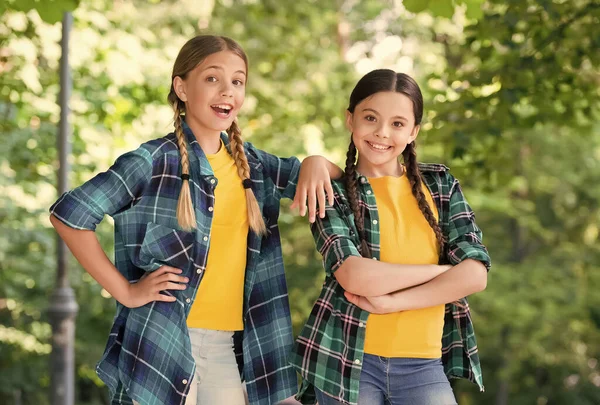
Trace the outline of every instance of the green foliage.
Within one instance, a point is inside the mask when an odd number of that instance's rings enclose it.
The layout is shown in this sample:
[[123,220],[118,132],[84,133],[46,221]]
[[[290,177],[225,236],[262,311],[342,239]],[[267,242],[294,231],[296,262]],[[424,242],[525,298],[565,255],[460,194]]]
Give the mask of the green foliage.
[[[281,156],[323,154],[343,165],[349,135],[342,124],[349,94],[359,76],[372,68],[387,66],[414,74],[425,95],[425,118],[418,144],[421,160],[444,162],[461,181],[494,260],[487,291],[473,297],[471,303],[483,364],[486,393],[479,394],[472,385],[460,381],[454,385],[460,404],[599,404],[600,310],[599,282],[600,184],[599,82],[600,6],[592,0],[557,1],[483,0],[404,1],[401,7],[387,0],[351,1],[219,1],[183,6],[170,2],[113,2],[95,0],[81,3],[74,13],[71,59],[74,87],[72,101],[73,147],[71,185],[78,185],[109,165],[118,155],[170,130],[172,113],[166,102],[171,66],[181,45],[198,32],[218,32],[238,39],[250,57],[249,89],[240,120],[243,136],[258,146]],[[55,188],[59,43],[61,13],[78,5],[74,1],[20,2],[3,2],[0,27],[0,275],[0,403],[48,404],[50,332],[46,308],[55,282],[55,236],[47,219],[47,209],[56,197]],[[77,404],[107,404],[106,391],[93,370],[103,350],[115,306],[93,279],[71,260],[70,278],[80,306],[76,332]],[[296,217],[284,202],[280,223],[295,333],[302,326],[325,277],[305,218]],[[112,257],[112,225],[105,220],[97,231],[105,250]],[[41,5],[54,4],[48,15]]]
[[431,76],[428,82],[434,101],[431,112],[432,136],[445,147],[439,157],[446,160],[467,187],[496,266],[491,273],[488,291],[473,298],[478,333],[488,384],[481,403],[489,403],[509,392],[510,404],[541,403],[598,403],[597,360],[600,348],[591,342],[598,342],[598,323],[595,317],[598,296],[590,287],[598,282],[597,265],[599,261],[598,232],[600,194],[594,185],[599,183],[600,141],[597,124],[600,108],[600,97],[592,77],[599,78],[598,54],[589,50],[597,40],[596,28],[600,15],[598,2],[570,2],[498,1],[485,3],[485,17],[475,25],[467,26],[461,36],[438,36],[437,40],[444,45],[447,63],[446,69]]
[[447,18],[452,18],[455,12],[456,7],[460,6],[467,9],[465,13],[468,18],[476,20],[481,18],[483,14],[482,5],[485,0],[404,0],[403,3],[407,10],[413,13],[417,13],[427,11],[435,16]]
[[4,0],[0,5],[0,14],[1,14],[8,10],[27,12],[34,9],[44,21],[50,24],[53,24],[61,21],[65,12],[71,12],[76,9],[80,1],[81,0]]

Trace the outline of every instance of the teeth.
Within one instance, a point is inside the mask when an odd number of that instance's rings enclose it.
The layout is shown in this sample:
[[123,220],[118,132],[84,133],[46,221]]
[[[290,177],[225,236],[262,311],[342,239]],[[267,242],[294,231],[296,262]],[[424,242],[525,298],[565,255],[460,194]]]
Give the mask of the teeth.
[[390,147],[389,146],[385,145],[376,144],[369,142],[368,143],[374,148],[380,150],[386,150]]
[[213,105],[213,107],[214,107],[226,110],[231,110],[232,108],[231,106],[227,105]]

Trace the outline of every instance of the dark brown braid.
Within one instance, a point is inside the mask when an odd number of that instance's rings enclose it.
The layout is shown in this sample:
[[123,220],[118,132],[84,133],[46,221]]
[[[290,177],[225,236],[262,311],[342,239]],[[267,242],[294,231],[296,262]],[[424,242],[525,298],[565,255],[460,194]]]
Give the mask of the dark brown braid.
[[365,233],[363,215],[359,203],[359,192],[356,177],[356,153],[357,151],[351,135],[351,139],[347,155],[344,180],[345,186],[350,207],[354,214],[354,222],[359,233],[359,237],[361,242],[361,255],[367,258],[371,258],[370,250],[368,246]]
[[[421,175],[418,168],[415,142],[414,141],[410,144],[408,144],[403,152],[404,161],[408,178],[411,185],[413,194],[417,200],[419,207],[425,218],[435,233],[438,244],[438,252],[441,256],[443,253],[443,249],[446,239],[437,220],[436,219],[423,192]],[[465,308],[464,304],[461,300],[457,300],[451,303],[461,308]]]
[[413,141],[412,143],[408,144],[403,152],[404,161],[406,168],[406,173],[411,186],[413,195],[417,199],[418,205],[425,218],[434,232],[438,243],[438,253],[442,251],[445,241],[445,237],[438,222],[435,217],[433,212],[423,192],[421,175],[418,167],[415,142]]

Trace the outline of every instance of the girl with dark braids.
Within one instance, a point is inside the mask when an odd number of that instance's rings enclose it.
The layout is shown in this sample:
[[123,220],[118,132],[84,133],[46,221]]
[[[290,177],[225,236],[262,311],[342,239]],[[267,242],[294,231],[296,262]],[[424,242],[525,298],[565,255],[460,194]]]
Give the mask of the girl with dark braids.
[[345,124],[351,133],[344,177],[333,183],[335,202],[311,227],[318,249],[323,256],[326,278],[321,294],[317,300],[307,323],[296,342],[291,361],[304,380],[298,397],[305,403],[314,403],[315,394],[319,405],[342,404],[375,405],[451,405],[456,403],[448,378],[468,378],[483,388],[479,358],[466,296],[485,289],[490,260],[471,210],[463,195],[458,182],[444,165],[417,163],[416,144],[423,112],[423,99],[417,83],[407,75],[389,70],[375,70],[364,76],[352,91]]
[[[244,142],[235,118],[244,102],[249,60],[235,41],[225,37],[205,35],[193,38],[184,45],[175,61],[168,98],[174,112],[174,132],[164,137],[147,142],[134,151],[121,156],[110,169],[62,196],[51,208],[51,222],[81,264],[117,301],[117,313],[105,352],[97,367],[99,376],[111,390],[111,404],[142,404],[195,405],[199,404],[270,405],[289,397],[297,391],[297,377],[286,359],[293,342],[290,314],[279,232],[277,225],[281,198],[294,198],[303,215],[307,198],[310,220],[314,220],[317,201],[320,215],[324,215],[326,192],[333,205],[330,176],[341,177],[341,170],[321,157],[308,157],[301,165],[297,158],[278,158]],[[101,248],[93,230],[106,214],[113,216],[115,223],[115,261],[114,266]]]

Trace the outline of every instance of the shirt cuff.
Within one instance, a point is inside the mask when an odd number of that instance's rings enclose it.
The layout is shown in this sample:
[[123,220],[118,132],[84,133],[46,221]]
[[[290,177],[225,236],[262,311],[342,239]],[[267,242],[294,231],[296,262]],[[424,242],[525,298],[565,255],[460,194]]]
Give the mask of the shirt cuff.
[[71,192],[67,192],[60,197],[49,209],[50,213],[66,225],[72,228],[82,230],[95,230],[98,223],[103,219],[104,215],[103,213],[96,212],[94,209],[75,197]]
[[474,245],[470,242],[462,241],[450,246],[448,253],[448,258],[453,265],[456,265],[467,259],[471,259],[479,261],[489,270],[491,266],[491,261],[486,248],[482,245]]
[[349,239],[338,239],[330,245],[326,254],[325,267],[326,273],[330,276],[338,269],[339,269],[348,258],[353,256],[362,257],[354,244]]

